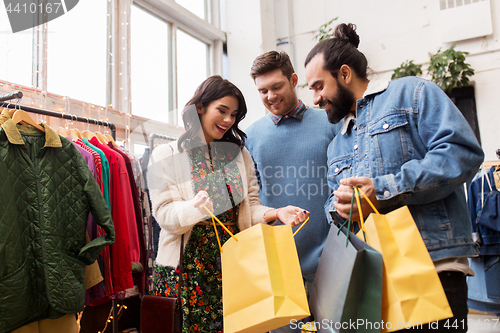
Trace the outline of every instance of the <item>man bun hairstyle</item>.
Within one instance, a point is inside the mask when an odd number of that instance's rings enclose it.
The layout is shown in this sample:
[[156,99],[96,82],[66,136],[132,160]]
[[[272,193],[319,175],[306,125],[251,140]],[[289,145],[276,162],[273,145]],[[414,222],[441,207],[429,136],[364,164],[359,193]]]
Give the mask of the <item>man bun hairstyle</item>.
[[334,37],[351,44],[356,48],[358,48],[360,41],[359,37],[355,31],[357,27],[353,24],[349,23],[348,25],[344,24],[340,24],[336,26],[334,33]]
[[251,68],[251,72],[250,74],[253,80],[258,76],[269,72],[277,69],[281,69],[284,76],[289,80],[294,72],[294,69],[289,56],[286,52],[269,51],[259,56],[255,59]]
[[330,71],[332,76],[336,78],[338,71],[343,64],[347,65],[362,79],[367,79],[367,60],[363,53],[358,50],[360,39],[356,31],[356,25],[350,23],[348,24],[343,23],[336,26],[333,38],[326,39],[316,44],[306,57],[305,66],[318,54],[322,53],[324,58],[324,69]]

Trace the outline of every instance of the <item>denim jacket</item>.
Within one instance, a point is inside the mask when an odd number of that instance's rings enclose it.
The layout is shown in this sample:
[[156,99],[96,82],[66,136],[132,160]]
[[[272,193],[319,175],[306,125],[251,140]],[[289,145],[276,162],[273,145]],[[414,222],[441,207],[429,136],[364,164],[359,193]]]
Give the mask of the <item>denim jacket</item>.
[[[474,176],[485,157],[471,128],[461,113],[441,89],[432,82],[416,77],[406,77],[392,81],[382,89],[370,92],[373,85],[371,81],[363,98],[357,101],[356,117],[346,118],[344,131],[333,139],[328,148],[328,184],[332,191],[338,189],[340,179],[351,177],[368,177],[373,180],[380,213],[387,213],[404,205],[408,206],[432,259],[436,260],[452,257],[466,257],[478,255],[477,247],[471,236],[471,228],[463,184]],[[334,210],[332,201],[336,200],[332,192],[324,206],[327,213]]]

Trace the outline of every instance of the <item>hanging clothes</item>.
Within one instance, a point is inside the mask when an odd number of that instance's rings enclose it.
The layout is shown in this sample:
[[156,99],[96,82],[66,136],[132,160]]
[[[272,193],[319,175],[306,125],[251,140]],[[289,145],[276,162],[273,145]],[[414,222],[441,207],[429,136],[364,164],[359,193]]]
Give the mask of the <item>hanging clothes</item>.
[[87,138],[83,138],[82,140],[85,145],[94,151],[100,156],[102,165],[102,176],[103,192],[104,196],[109,208],[111,209],[110,192],[110,168],[109,163],[103,151],[93,145],[89,142]]
[[[106,296],[104,290],[104,279],[101,272],[104,272],[102,258],[109,250],[106,246],[101,253],[100,258],[91,265],[87,265],[85,268],[86,283],[85,287],[86,291],[85,298],[85,305],[91,304],[93,299],[100,299]],[[87,146],[79,139],[78,140],[72,141],[75,146],[81,153],[100,188],[102,193],[102,174],[101,159],[98,154]],[[90,213],[89,216],[87,226],[87,242],[98,237],[99,236],[105,234],[102,232],[98,235],[98,226]],[[65,138],[71,141],[72,140],[69,136]]]
[[473,232],[479,245],[480,256],[477,258],[469,258],[470,267],[475,271],[476,276],[468,278],[469,294],[469,307],[478,311],[484,311],[496,313],[500,313],[500,203],[500,192],[497,190],[495,178],[495,167],[491,167],[486,173],[483,168],[480,175],[475,177],[469,186],[468,197],[468,202]]
[[135,224],[130,226],[130,228],[136,230],[137,234],[138,242],[139,259],[138,263],[140,267],[136,265],[136,270],[133,269],[134,276],[137,284],[139,294],[144,292],[145,280],[145,273],[147,261],[146,258],[146,252],[142,221],[142,212],[139,198],[139,194],[134,175],[131,157],[122,149],[116,148],[110,141],[108,144],[111,149],[113,149],[123,157],[128,174],[135,219]]
[[102,161],[100,155],[95,151],[85,144],[82,140],[83,139],[79,139],[73,142],[75,144],[91,154],[94,160],[95,170],[96,168],[96,173],[95,177],[100,187],[101,191],[103,191],[102,166]]
[[116,242],[111,248],[111,271],[113,288],[113,292],[123,291],[133,287],[133,282],[131,268],[129,233],[129,227],[127,215],[124,205],[123,193],[121,184],[120,171],[116,155],[110,148],[100,143],[94,136],[90,141],[91,144],[103,151],[109,163],[110,169],[110,191],[111,213],[116,231]]
[[140,216],[140,211],[138,203],[138,196],[132,169],[130,158],[123,152],[118,149],[110,142],[108,144],[109,148],[115,152],[120,160],[123,160],[122,169],[120,174],[124,192],[124,197],[126,197],[126,204],[128,204],[129,222],[129,226],[131,242],[131,260],[133,264],[139,264],[136,270],[138,271],[142,271],[141,263],[141,251],[138,227],[142,218]]
[[156,265],[155,260],[158,249],[159,235],[161,228],[152,215],[151,210],[151,203],[149,195],[149,191],[147,181],[147,176],[150,153],[150,149],[148,146],[144,151],[143,155],[140,160],[144,182],[144,189],[143,195],[144,199],[142,204],[144,219],[144,225],[147,253],[147,281],[146,283],[148,292],[151,293],[153,289],[154,283],[155,267]]
[[[99,263],[104,280],[103,282],[104,296],[95,288],[89,290],[87,297],[86,304],[97,305],[101,304],[109,300],[109,298],[113,292],[111,269],[111,257],[109,248],[105,248],[101,254],[99,259]],[[101,161],[102,173],[101,172],[102,180],[102,192],[109,208],[111,211],[110,190],[110,172],[109,163],[105,155],[101,150],[90,143],[86,137],[77,141],[77,143],[83,143],[84,146],[97,153]],[[102,228],[98,228],[98,236],[102,236],[103,232]]]
[[495,188],[494,173],[494,166],[486,173],[482,170],[481,175],[475,178],[469,186],[468,197],[468,202],[473,232],[478,234],[480,238],[480,255],[500,255],[500,192]]
[[[99,188],[81,154],[70,141],[57,135],[51,128],[44,124],[45,133],[41,133],[29,126],[17,125],[9,118],[0,127],[0,193],[2,197],[0,203],[0,289],[0,333],[9,332],[29,323],[49,318],[57,318],[69,313],[75,313],[83,310],[85,299],[85,285],[84,266],[93,263],[104,247],[113,244],[115,236],[111,215]],[[85,236],[89,211],[100,226],[106,231],[106,235],[97,238],[86,244]]]

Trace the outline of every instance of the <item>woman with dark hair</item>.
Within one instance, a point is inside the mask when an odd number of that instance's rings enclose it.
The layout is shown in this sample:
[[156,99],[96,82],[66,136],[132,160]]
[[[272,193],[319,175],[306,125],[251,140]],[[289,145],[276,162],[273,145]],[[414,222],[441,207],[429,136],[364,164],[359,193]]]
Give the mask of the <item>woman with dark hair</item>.
[[[177,297],[181,239],[183,244],[183,286],[181,292],[183,315],[183,331],[218,332],[223,331],[222,292],[220,250],[209,210],[234,234],[258,223],[272,223],[277,219],[294,226],[304,221],[310,213],[298,207],[288,206],[277,209],[263,206],[259,197],[259,188],[255,175],[253,160],[244,146],[246,136],[238,126],[247,113],[245,100],[240,90],[230,82],[218,76],[211,76],[202,83],[184,109],[182,116],[186,131],[177,141],[157,147],[152,153],[148,177],[153,214],[161,227],[157,258],[154,291],[157,296]],[[230,236],[221,226],[217,225],[217,231],[222,245]]]

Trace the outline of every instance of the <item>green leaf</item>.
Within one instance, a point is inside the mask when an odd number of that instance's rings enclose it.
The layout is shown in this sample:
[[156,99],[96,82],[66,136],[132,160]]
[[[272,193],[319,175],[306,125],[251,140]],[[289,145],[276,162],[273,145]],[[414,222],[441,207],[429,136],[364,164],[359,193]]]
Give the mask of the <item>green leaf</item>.
[[332,25],[338,18],[337,16],[329,21],[320,26],[318,30],[318,34],[317,34],[313,36],[313,40],[320,41],[330,38],[334,36],[334,28]]
[[469,77],[474,75],[474,70],[470,68],[470,64],[465,63],[465,57],[469,52],[455,51],[455,45],[453,45],[448,49],[442,52],[440,48],[436,54],[431,55],[429,65],[427,70],[428,74],[432,77],[432,81],[439,85],[444,91],[449,91],[456,86],[460,87],[461,85],[466,86],[469,84]]

